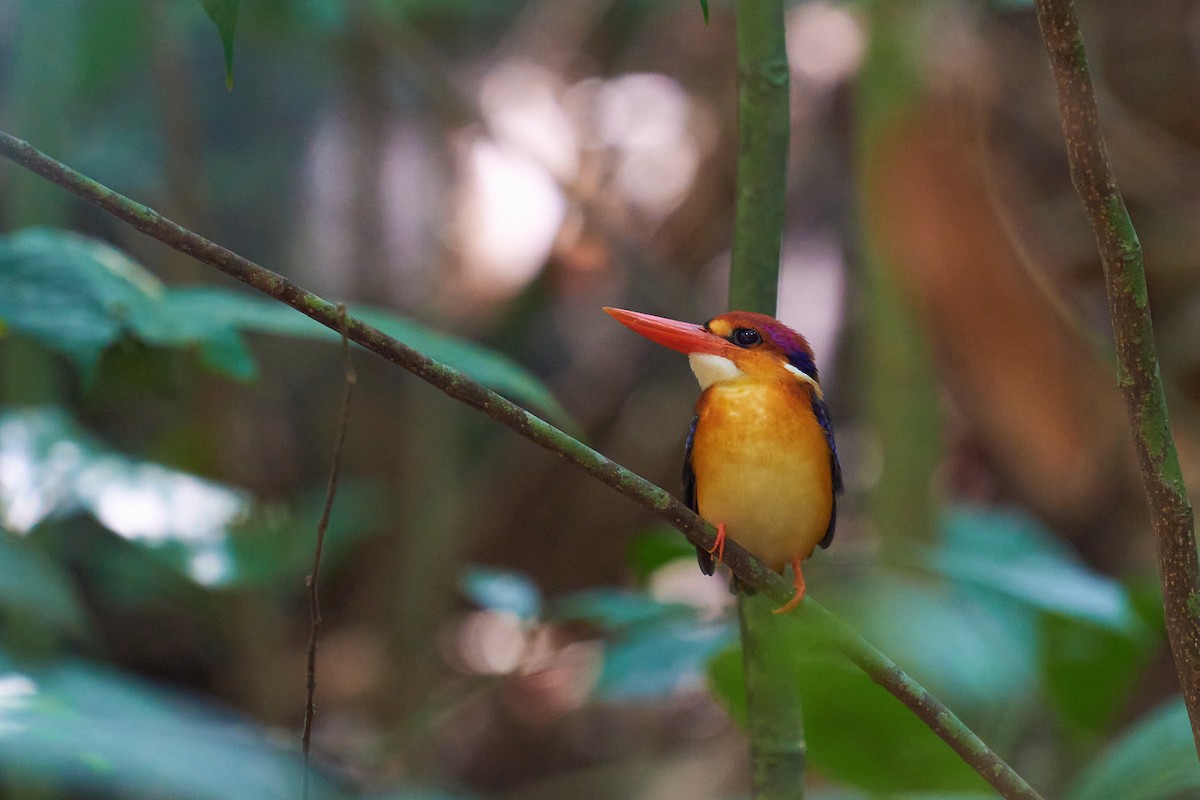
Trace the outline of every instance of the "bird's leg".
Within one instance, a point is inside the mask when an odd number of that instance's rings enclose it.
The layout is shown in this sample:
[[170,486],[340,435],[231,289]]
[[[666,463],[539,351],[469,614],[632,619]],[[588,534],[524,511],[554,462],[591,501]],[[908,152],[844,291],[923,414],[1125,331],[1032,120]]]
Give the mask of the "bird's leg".
[[798,557],[793,560],[792,564],[794,572],[794,586],[796,591],[792,598],[782,607],[773,610],[774,614],[786,613],[796,607],[804,597],[806,592],[806,587],[801,567],[801,558]]
[[726,540],[726,527],[723,522],[718,524],[717,528],[717,532],[714,544],[707,552],[711,555],[715,555],[717,565],[722,564]]

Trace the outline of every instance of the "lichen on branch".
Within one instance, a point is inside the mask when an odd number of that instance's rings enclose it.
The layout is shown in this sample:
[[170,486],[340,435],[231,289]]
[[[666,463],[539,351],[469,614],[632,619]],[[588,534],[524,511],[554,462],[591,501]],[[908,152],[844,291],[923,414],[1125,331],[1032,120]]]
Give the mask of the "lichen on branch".
[[1197,748],[1200,754],[1200,614],[1200,564],[1197,557],[1193,518],[1171,429],[1155,345],[1142,249],[1109,161],[1081,31],[1072,0],[1035,0],[1039,25],[1054,77],[1072,181],[1083,205],[1096,240],[1103,269],[1117,354],[1117,381],[1125,400],[1156,541],[1168,637]]

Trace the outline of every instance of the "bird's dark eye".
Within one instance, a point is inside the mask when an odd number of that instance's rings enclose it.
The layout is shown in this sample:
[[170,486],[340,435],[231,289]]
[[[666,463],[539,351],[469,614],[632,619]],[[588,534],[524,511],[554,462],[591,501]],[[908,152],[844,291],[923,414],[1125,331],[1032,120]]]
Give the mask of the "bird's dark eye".
[[736,328],[731,335],[731,341],[735,344],[741,347],[751,347],[761,342],[761,336],[756,330],[749,328]]

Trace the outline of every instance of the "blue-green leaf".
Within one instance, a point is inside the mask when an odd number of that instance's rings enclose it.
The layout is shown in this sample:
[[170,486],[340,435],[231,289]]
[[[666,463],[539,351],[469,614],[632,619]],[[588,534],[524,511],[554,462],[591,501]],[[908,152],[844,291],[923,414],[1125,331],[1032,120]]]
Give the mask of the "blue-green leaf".
[[409,788],[385,790],[381,792],[364,795],[361,800],[474,800],[479,796],[435,788]]
[[587,621],[604,628],[614,630],[650,623],[664,623],[684,617],[690,619],[696,616],[694,609],[686,605],[665,603],[655,600],[647,594],[619,589],[602,588],[573,593],[556,600],[549,613],[550,618]]
[[[267,731],[224,712],[203,706],[187,697],[147,687],[117,673],[79,662],[63,661],[36,670],[18,669],[0,654],[0,769],[8,785],[53,785],[69,794],[83,796],[160,797],[202,800],[240,800],[247,797],[288,800],[300,795],[299,753],[273,744]],[[328,800],[350,796],[318,769],[313,768],[312,800]]]
[[534,621],[541,615],[542,599],[540,591],[527,577],[515,572],[482,567],[474,567],[466,570],[460,580],[462,591],[474,602],[485,609],[510,613],[525,621]]
[[361,320],[432,358],[461,370],[474,380],[519,403],[525,404],[546,414],[548,419],[567,428],[569,432],[578,427],[569,414],[538,378],[508,357],[467,341],[439,333],[385,310],[369,307],[353,306],[349,312]]
[[712,657],[737,637],[732,625],[704,623],[694,613],[682,618],[677,615],[652,624],[635,625],[606,643],[602,671],[595,690],[605,700],[626,700],[664,697],[683,689],[702,687],[706,665]]
[[[258,369],[242,335],[247,331],[338,342],[338,334],[279,302],[222,287],[168,287],[123,254],[102,242],[57,230],[31,229],[0,238],[0,330],[27,336],[68,357],[90,381],[105,349],[128,334],[151,346],[195,349],[205,365],[236,379],[252,379]],[[385,310],[358,306],[350,313],[432,358],[460,370],[478,382],[545,415],[549,420],[572,431],[578,427],[539,378],[507,357],[470,342],[439,333]]]
[[[50,519],[84,511],[117,535],[142,547],[201,586],[220,587],[263,583],[304,574],[310,561],[324,492],[319,492],[297,510],[255,504],[246,492],[154,463],[125,456],[97,441],[59,410],[46,408],[0,412],[0,458],[19,467],[20,480],[0,482],[0,524],[23,533]],[[326,536],[326,560],[331,566],[355,539],[371,529],[379,503],[375,491],[353,482],[342,482]]]
[[1086,769],[1066,796],[1071,800],[1179,800],[1200,796],[1200,769],[1186,709],[1181,698],[1148,714]]
[[1116,580],[1087,569],[1047,529],[1022,512],[960,507],[947,514],[943,524],[942,544],[929,555],[928,562],[944,575],[961,584],[968,584],[1003,594],[1042,610],[1084,620],[1093,624],[1134,635],[1144,632],[1144,627],[1123,587]]
[[25,532],[46,520],[85,510],[113,532],[165,555],[199,583],[219,586],[230,579],[233,567],[227,545],[229,527],[249,513],[251,499],[243,492],[156,464],[129,458],[105,447],[83,431],[60,410],[44,408],[9,411],[0,414],[0,457],[21,466],[22,480],[0,483],[0,522],[14,531]]
[[227,87],[232,89],[233,83],[233,72],[234,40],[239,14],[240,0],[202,0],[204,10],[217,27],[223,48],[226,70]]
[[191,308],[196,313],[182,314],[172,300],[173,291],[145,269],[111,246],[93,239],[51,229],[30,229],[0,238],[0,320],[11,333],[22,334],[67,357],[90,382],[104,350],[129,334],[147,344],[174,348],[197,347],[205,364],[234,378],[249,379],[255,375],[256,367],[237,329]]
[[647,594],[619,589],[594,589],[571,594],[555,600],[546,613],[551,620],[585,621],[602,629],[605,635],[603,666],[594,691],[604,700],[622,700],[663,697],[680,690],[702,685],[705,666],[711,657],[736,637],[732,624],[702,619],[693,606],[660,602]]
[[1013,603],[1037,613],[1036,646],[1027,649],[1041,670],[1044,686],[1056,709],[1073,725],[1099,733],[1121,706],[1140,666],[1159,642],[1154,632],[1162,626],[1144,621],[1128,591],[1118,581],[1088,569],[1042,525],[1021,511],[959,507],[945,515],[940,544],[921,559],[979,604],[991,608]]
[[1038,641],[1037,616],[1030,610],[1006,598],[978,597],[949,586],[897,571],[876,573],[853,589],[831,588],[821,598],[861,634],[897,662],[962,716],[974,712],[985,718],[1017,714],[1027,707],[1037,686],[1036,656]]
[[134,324],[133,320],[151,313],[165,289],[160,281],[120,252],[96,240],[47,229],[32,229],[0,238],[0,318],[9,332],[26,335],[69,358],[88,379],[93,378],[101,353]]
[[[570,428],[577,427],[568,414],[540,380],[526,369],[505,356],[470,342],[439,333],[389,311],[369,306],[353,306],[348,309],[350,314],[435,360],[457,368],[476,381],[517,402],[531,407],[547,415],[550,420]],[[280,303],[243,292],[236,292],[214,287],[191,287],[172,290],[164,301],[171,317],[186,320],[201,320],[198,325],[218,325],[242,331],[311,338],[335,343],[339,338],[336,332]]]

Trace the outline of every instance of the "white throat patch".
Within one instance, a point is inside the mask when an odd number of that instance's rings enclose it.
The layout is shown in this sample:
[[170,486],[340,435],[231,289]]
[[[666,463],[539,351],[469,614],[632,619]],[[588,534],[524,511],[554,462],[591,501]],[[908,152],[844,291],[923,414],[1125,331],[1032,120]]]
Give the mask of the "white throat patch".
[[724,381],[733,380],[743,375],[742,371],[729,359],[715,354],[699,353],[693,353],[688,356],[690,366],[702,390],[706,390],[713,384]]

